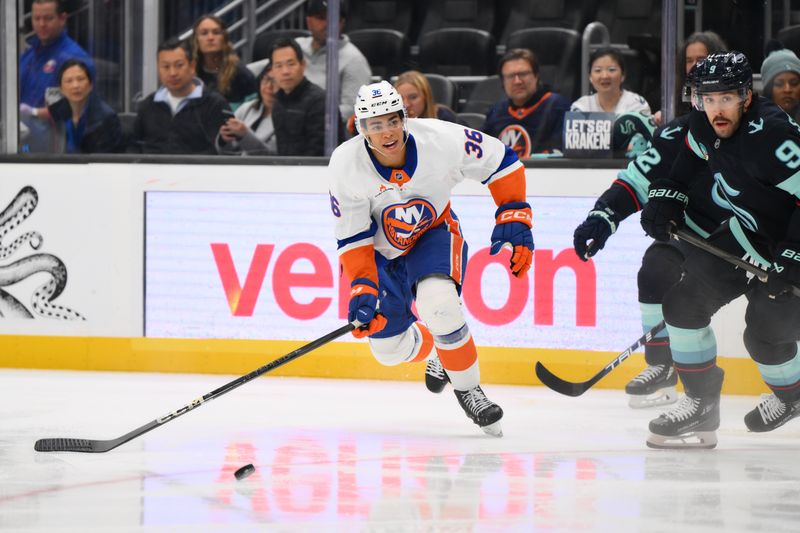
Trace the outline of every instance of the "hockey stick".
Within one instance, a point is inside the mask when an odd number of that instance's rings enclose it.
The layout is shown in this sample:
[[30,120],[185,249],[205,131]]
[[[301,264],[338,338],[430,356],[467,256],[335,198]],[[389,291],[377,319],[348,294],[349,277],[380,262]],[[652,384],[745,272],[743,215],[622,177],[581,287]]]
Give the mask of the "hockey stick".
[[[720,258],[752,274],[765,284],[768,280],[768,272],[756,266],[749,263],[737,256],[714,246],[703,239],[683,230],[679,229],[673,232],[673,237],[686,242],[696,247]],[[792,286],[791,290],[794,296],[800,296],[800,288]]]
[[192,401],[176,410],[154,420],[115,439],[107,440],[99,440],[68,438],[48,438],[37,440],[34,446],[35,450],[41,452],[68,451],[73,452],[98,453],[107,452],[164,424],[198,407],[207,402],[225,394],[254,379],[328,343],[355,329],[357,323],[349,323],[291,352]]
[[535,368],[536,375],[544,385],[553,390],[564,395],[575,397],[582,395],[584,393],[625,360],[634,352],[650,340],[666,326],[663,320],[647,332],[634,343],[616,357],[601,370],[587,381],[581,382],[570,382],[558,377],[546,368],[541,362],[537,362]]

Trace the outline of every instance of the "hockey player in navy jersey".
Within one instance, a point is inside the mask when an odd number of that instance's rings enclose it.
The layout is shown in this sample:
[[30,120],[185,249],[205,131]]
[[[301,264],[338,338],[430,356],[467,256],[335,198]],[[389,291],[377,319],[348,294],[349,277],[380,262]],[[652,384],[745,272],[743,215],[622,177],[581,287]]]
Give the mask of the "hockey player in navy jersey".
[[[625,218],[639,211],[646,203],[650,182],[669,176],[673,161],[683,146],[689,118],[686,114],[655,130],[647,149],[636,157],[599,198],[585,220],[574,231],[574,248],[580,258],[586,261],[600,251]],[[654,241],[644,253],[641,266],[637,276],[639,301],[643,331],[647,332],[663,320],[661,303],[666,291],[682,277],[681,267],[688,245],[674,240],[669,242]],[[643,408],[674,403],[677,399],[675,388],[677,377],[674,371],[667,330],[663,329],[645,344],[645,359],[648,366],[627,384],[626,390],[631,408]],[[689,201],[685,215],[686,226],[692,231],[705,238],[730,216],[730,211],[714,203],[712,196],[713,180],[707,166],[699,166],[695,178],[690,182]]]
[[[513,151],[494,138],[456,124],[433,119],[407,119],[399,93],[386,81],[360,87],[355,106],[356,126],[360,134],[339,146],[330,157],[331,207],[336,220],[338,251],[344,273],[352,280],[348,319],[365,325],[353,332],[356,337],[368,336],[373,355],[381,364],[392,365],[427,360],[426,384],[432,392],[441,392],[450,381],[458,400],[468,417],[490,435],[501,436],[502,409],[487,398],[481,389],[477,350],[463,314],[460,293],[468,253],[458,219],[449,206],[452,187],[466,178],[486,183],[497,206],[495,228],[491,236],[491,253],[497,253],[507,244],[511,244],[510,269],[516,276],[525,276],[532,262],[531,207],[526,201],[525,170]],[[416,320],[411,308],[414,299],[422,323]]]
[[709,243],[770,271],[766,285],[751,279],[744,271],[704,251],[695,248],[686,255],[683,278],[668,291],[663,300],[663,313],[667,324],[675,367],[687,394],[676,407],[651,421],[648,445],[655,448],[714,447],[719,423],[719,402],[724,372],[716,364],[716,343],[709,319],[719,308],[744,293],[748,299],[743,342],[772,393],[743,419],[749,431],[772,431],[800,413],[800,359],[797,342],[800,337],[800,300],[790,294],[791,286],[800,284],[800,172],[800,127],[776,105],[752,93],[752,71],[746,56],[737,52],[710,55],[693,67],[687,79],[695,109],[690,115],[685,145],[675,160],[669,177],[652,182],[641,219],[644,230],[659,241],[667,242],[674,227],[683,227],[684,213],[698,169],[707,165],[715,181],[713,200],[732,211],[733,216],[709,236]]

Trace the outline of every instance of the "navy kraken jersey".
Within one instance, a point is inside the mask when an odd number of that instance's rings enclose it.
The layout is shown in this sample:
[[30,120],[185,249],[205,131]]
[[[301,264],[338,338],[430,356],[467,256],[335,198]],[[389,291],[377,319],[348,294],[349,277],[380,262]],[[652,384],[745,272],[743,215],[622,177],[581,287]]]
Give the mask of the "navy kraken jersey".
[[[688,128],[689,115],[684,115],[655,130],[653,137],[647,149],[629,163],[628,167],[619,173],[617,178],[609,189],[598,200],[611,208],[623,219],[637,211],[646,203],[650,183],[655,180],[669,177],[672,166],[679,152],[683,149]],[[705,238],[724,221],[731,216],[730,211],[716,204],[712,198],[712,189],[715,183],[706,165],[696,167],[689,189],[689,202],[685,216],[687,226]]]
[[686,138],[686,145],[676,160],[671,173],[671,179],[688,186],[695,169],[704,166],[706,162],[714,180],[713,198],[716,203],[731,210],[733,215],[729,226],[741,245],[764,264],[769,264],[772,251],[776,243],[785,240],[800,241],[800,213],[798,199],[800,192],[800,126],[778,107],[763,97],[757,97],[744,115],[737,131],[728,139],[719,139],[704,113],[697,111],[690,113],[689,132]]

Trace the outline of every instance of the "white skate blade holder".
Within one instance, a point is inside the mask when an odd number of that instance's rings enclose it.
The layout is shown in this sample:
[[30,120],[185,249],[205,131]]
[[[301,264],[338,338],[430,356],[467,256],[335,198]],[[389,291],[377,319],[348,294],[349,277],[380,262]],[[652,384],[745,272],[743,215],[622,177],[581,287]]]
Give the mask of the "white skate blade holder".
[[498,421],[491,424],[485,426],[481,426],[481,428],[486,434],[494,437],[499,438],[503,437],[503,433],[501,427],[499,419]]
[[652,407],[672,404],[678,401],[678,396],[675,387],[666,387],[648,395],[628,395],[629,400],[628,403],[630,408],[637,409],[644,409]]
[[718,440],[717,441],[716,431],[701,431],[699,432],[690,432],[680,435],[668,436],[651,433],[646,442],[647,446],[654,449],[711,449],[716,447]]

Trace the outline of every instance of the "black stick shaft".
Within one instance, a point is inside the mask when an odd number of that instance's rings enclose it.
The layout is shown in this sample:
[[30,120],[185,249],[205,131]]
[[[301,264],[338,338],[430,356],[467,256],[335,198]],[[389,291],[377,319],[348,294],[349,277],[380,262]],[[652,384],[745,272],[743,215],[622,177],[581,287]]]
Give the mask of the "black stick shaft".
[[549,388],[564,395],[575,397],[583,394],[604,377],[616,368],[634,352],[651,339],[666,326],[663,320],[647,332],[624,351],[621,353],[590,379],[583,382],[573,382],[567,381],[555,375],[540,362],[536,363],[535,371],[537,376],[542,383]]
[[34,449],[42,452],[55,451],[68,451],[93,453],[105,452],[117,447],[191,411],[209,401],[219,397],[237,388],[246,383],[334,340],[351,331],[355,328],[355,324],[349,323],[291,352],[192,401],[176,410],[154,420],[116,439],[106,440],[100,440],[65,438],[50,438],[38,440],[35,444]]

